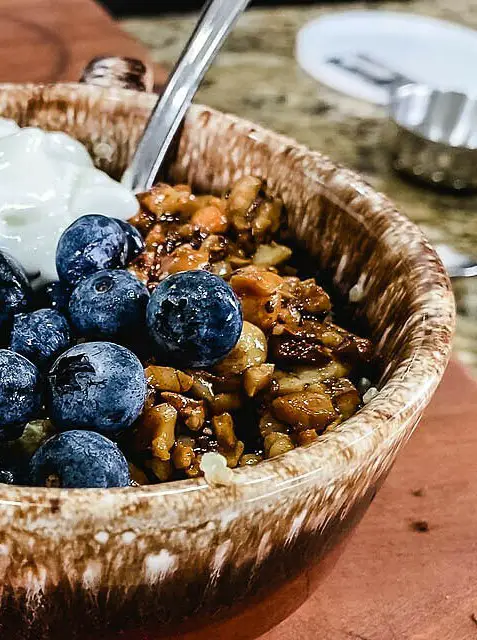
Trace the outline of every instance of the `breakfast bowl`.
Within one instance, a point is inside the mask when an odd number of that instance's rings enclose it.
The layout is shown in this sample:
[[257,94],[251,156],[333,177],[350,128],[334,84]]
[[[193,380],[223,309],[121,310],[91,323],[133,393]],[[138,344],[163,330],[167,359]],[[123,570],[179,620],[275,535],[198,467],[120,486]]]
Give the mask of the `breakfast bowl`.
[[[351,298],[353,317],[366,323],[377,351],[379,392],[352,418],[328,430],[314,443],[253,466],[234,470],[232,483],[216,487],[202,478],[123,489],[62,489],[0,485],[0,628],[2,637],[18,640],[107,637],[138,638],[227,636],[243,639],[257,637],[296,609],[333,564],[348,536],[362,517],[391,468],[400,449],[413,432],[442,377],[450,355],[455,311],[449,279],[437,255],[418,229],[358,175],[287,138],[236,117],[197,104],[189,110],[167,170],[170,183],[187,183],[199,192],[220,193],[245,174],[265,178],[270,193],[284,200],[290,232],[315,271],[327,274],[338,297]],[[101,77],[102,87],[85,84],[29,85],[0,86],[0,116],[15,119],[19,125],[65,131],[85,144],[98,166],[117,179],[128,165],[157,96],[106,84]]]

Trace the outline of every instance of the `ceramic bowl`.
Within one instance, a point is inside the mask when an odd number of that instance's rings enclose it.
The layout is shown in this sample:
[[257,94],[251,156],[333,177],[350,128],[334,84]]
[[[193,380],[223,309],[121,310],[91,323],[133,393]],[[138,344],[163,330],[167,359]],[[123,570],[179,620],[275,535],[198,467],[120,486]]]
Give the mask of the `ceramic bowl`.
[[[409,438],[440,381],[450,354],[454,320],[454,303],[449,281],[439,258],[418,229],[359,176],[287,138],[240,119],[197,104],[189,111],[183,126],[176,156],[170,160],[169,180],[190,183],[194,189],[221,192],[245,173],[267,178],[269,190],[282,198],[289,212],[289,226],[315,267],[331,274],[336,291],[346,295],[356,284],[362,296],[355,313],[366,318],[383,364],[379,395],[348,421],[324,434],[316,443],[254,467],[237,470],[233,486],[214,488],[201,479],[137,488],[110,490],[67,490],[0,486],[0,636],[17,640],[106,638],[122,631],[136,639],[170,636],[251,638],[264,631],[298,606],[325,572],[350,531],[358,523],[390,469],[403,443]],[[0,114],[20,123],[68,132],[86,144],[99,166],[118,177],[129,161],[157,96],[130,90],[61,83],[53,86],[9,85],[0,86]]]

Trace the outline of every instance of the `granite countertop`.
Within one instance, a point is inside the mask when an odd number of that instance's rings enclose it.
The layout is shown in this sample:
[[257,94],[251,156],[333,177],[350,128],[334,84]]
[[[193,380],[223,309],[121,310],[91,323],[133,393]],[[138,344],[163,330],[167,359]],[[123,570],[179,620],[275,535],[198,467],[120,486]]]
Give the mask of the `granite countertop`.
[[[420,226],[434,243],[444,242],[456,249],[477,257],[477,196],[459,196],[445,195],[407,183],[390,170],[382,142],[386,123],[385,109],[338,93],[316,82],[299,68],[294,58],[294,46],[297,30],[309,20],[334,11],[369,8],[371,3],[344,3],[322,6],[253,10],[243,16],[200,89],[197,100],[224,111],[232,112],[290,136],[361,172],[374,187],[390,196],[402,211]],[[195,23],[196,16],[131,19],[123,21],[122,26],[150,49],[154,60],[170,68],[177,58]],[[477,278],[455,282],[455,288],[459,315],[455,349],[459,357],[477,373]],[[399,2],[372,2],[372,9],[383,8],[387,10],[412,12],[437,17],[477,28],[477,4],[472,0],[403,0]]]

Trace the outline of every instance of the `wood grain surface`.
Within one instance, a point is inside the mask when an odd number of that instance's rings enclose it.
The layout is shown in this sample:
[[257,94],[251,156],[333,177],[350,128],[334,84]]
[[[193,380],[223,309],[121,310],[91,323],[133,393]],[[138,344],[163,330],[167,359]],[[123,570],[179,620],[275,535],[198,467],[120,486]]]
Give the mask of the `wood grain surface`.
[[[44,82],[75,81],[79,78],[84,67],[92,57],[106,55],[118,55],[138,58],[149,62],[149,55],[145,48],[124,32],[103,9],[90,0],[0,0],[0,82]],[[161,83],[166,76],[162,69],[156,67],[156,82]]]

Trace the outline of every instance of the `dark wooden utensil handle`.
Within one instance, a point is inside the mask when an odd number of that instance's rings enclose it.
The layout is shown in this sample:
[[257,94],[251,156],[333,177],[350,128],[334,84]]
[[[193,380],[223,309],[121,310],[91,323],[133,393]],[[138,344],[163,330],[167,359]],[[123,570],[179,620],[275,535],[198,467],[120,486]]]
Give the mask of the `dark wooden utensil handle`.
[[150,92],[153,90],[154,81],[152,69],[140,60],[127,57],[110,57],[97,57],[91,60],[85,68],[81,77],[80,82],[106,87],[115,87]]

